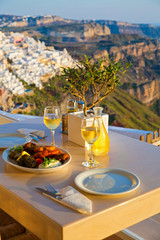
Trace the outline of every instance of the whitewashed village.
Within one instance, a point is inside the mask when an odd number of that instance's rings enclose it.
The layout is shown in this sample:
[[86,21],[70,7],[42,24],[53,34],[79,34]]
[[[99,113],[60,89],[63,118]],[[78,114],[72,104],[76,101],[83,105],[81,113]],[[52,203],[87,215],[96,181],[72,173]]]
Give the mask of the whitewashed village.
[[60,72],[61,67],[70,66],[74,66],[75,62],[65,49],[62,51],[55,50],[54,47],[46,47],[44,42],[37,41],[30,37],[24,35],[20,33],[9,33],[5,34],[0,31],[0,105],[1,109],[6,111],[11,109],[6,109],[5,104],[7,99],[10,94],[19,95],[29,94],[25,88],[21,80],[25,81],[28,84],[35,84],[38,88],[42,89],[42,82],[47,80],[56,74]]

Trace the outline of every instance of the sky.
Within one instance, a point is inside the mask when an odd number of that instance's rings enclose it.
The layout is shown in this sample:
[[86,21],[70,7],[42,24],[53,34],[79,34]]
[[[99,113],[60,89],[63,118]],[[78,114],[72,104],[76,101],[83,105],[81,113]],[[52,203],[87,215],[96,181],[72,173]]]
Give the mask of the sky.
[[101,19],[110,20],[123,21],[133,23],[160,23],[160,0],[0,0],[0,14],[23,15],[29,15],[33,16],[44,15],[54,15],[69,19],[76,19],[80,20],[85,19]]

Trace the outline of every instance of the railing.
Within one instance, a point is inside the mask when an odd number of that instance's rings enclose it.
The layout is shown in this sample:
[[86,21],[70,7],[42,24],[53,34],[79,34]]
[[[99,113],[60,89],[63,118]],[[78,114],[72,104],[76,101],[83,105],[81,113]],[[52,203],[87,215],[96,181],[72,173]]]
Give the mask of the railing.
[[[157,131],[152,132],[154,133],[150,133],[146,134],[146,142],[157,146],[160,146],[160,129]],[[140,138],[141,141],[145,141],[145,136],[143,135],[141,135]]]

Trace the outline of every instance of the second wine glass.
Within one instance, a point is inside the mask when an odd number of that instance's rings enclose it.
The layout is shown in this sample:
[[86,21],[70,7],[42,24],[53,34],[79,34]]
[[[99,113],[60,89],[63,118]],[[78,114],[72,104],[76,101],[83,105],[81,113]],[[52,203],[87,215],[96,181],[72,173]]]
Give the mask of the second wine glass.
[[55,106],[47,106],[44,110],[44,123],[46,126],[46,127],[50,129],[51,133],[51,143],[54,147],[55,146],[55,142],[54,137],[55,130],[60,124],[61,120],[59,107]]
[[88,161],[82,162],[82,165],[86,167],[93,168],[98,167],[100,165],[99,162],[95,161],[93,158],[92,147],[94,142],[98,139],[100,131],[100,129],[99,122],[97,118],[87,118],[87,117],[82,119],[81,130],[81,134],[84,140],[88,143],[90,148],[89,159]]

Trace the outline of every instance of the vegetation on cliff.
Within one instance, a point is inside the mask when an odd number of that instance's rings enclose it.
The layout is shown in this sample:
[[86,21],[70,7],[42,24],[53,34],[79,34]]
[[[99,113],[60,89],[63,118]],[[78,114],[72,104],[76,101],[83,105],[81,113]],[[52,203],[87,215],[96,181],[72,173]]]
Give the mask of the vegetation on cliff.
[[113,125],[129,128],[147,130],[153,131],[159,128],[160,128],[160,117],[153,113],[150,109],[135,98],[131,96],[123,90],[119,88],[117,88],[109,97],[102,102],[102,106],[104,107],[104,111],[109,112],[110,114],[110,124]]
[[56,105],[60,106],[68,94],[65,89],[64,87],[66,83],[65,83],[64,79],[60,76],[57,76],[52,78],[46,83],[43,83],[43,87],[41,90],[38,88],[33,84],[29,86],[25,86],[29,89],[33,89],[34,93],[33,95],[19,96],[13,96],[13,100],[15,104],[21,103],[25,103],[26,102],[30,104],[35,104],[35,109],[34,109],[30,112],[29,113],[22,110],[17,113],[25,114],[41,116],[43,116],[44,110],[45,107],[51,105]]
[[[104,112],[109,113],[110,117],[110,125],[120,126],[130,128],[140,129],[147,130],[154,130],[160,128],[160,117],[158,116],[149,109],[149,107],[145,106],[139,101],[138,101],[127,93],[121,88],[117,87],[114,92],[109,95],[108,98],[103,100],[100,105],[104,107]],[[44,89],[40,90],[34,86],[31,87],[34,89],[34,95],[30,96],[20,97],[16,96],[15,95],[13,99],[15,103],[21,102],[22,103],[26,102],[29,103],[35,103],[36,106],[37,107],[27,114],[24,110],[18,112],[24,114],[36,115],[43,116],[44,107],[48,105],[56,105],[61,106],[62,104],[66,104],[68,98],[70,97],[66,91],[64,87],[65,85],[64,79],[60,76],[57,76],[50,79],[48,83],[44,83]]]

